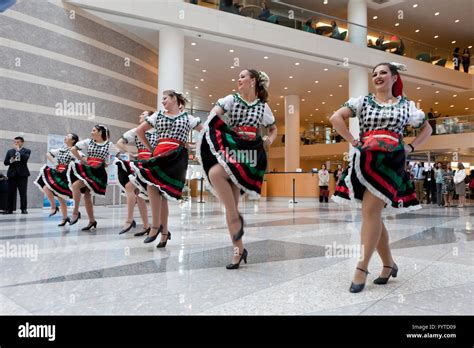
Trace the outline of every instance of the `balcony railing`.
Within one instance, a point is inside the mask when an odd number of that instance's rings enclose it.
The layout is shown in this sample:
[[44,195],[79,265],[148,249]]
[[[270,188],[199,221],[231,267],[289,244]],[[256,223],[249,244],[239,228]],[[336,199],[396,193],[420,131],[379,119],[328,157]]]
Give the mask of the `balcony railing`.
[[[349,42],[351,33],[348,31],[367,33],[367,43],[368,47],[411,58],[454,70],[454,59],[453,52],[417,41],[394,33],[382,31],[375,28],[362,26],[342,19],[306,9],[276,0],[242,0],[236,1],[237,5],[231,0],[185,0],[188,2],[243,16],[249,17],[278,25],[287,27],[338,40]],[[461,67],[461,52],[460,52],[458,62]]]

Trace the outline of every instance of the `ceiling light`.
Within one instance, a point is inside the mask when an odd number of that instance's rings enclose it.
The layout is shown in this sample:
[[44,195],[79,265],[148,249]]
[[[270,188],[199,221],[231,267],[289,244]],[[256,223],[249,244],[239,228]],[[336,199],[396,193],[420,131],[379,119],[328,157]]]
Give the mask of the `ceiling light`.
[[189,94],[188,90],[187,92],[186,90],[186,94]]
[[469,100],[474,100],[474,97],[470,97],[472,98],[469,98]]
[[287,88],[289,87],[284,87],[285,90],[289,89]]
[[195,85],[195,89],[198,89],[200,87],[196,86]]
[[231,91],[235,92],[237,90],[234,89]]
[[434,92],[437,94],[441,92],[438,90]]
[[395,25],[397,28],[400,24],[399,23],[395,23]]
[[328,71],[328,68],[324,68],[324,71]]
[[233,82],[235,82],[235,79],[230,80]]
[[472,45],[467,47],[470,49],[472,49]]
[[422,100],[423,99],[418,99],[418,102],[421,102]]
[[281,104],[279,103],[275,104],[278,106]]
[[195,58],[195,61],[198,62],[201,60],[199,58]]
[[310,114],[311,118],[313,115],[314,114]]
[[420,87],[415,88],[418,90],[419,90],[422,88]]
[[269,57],[268,56],[264,56],[264,59],[269,59]]
[[323,105],[327,103],[325,102],[324,100],[322,103]]
[[202,72],[205,73],[208,71],[205,69],[203,69]]
[[230,69],[234,69],[236,67],[232,66],[231,65]]
[[304,100],[306,99],[301,99],[302,102],[306,101]]
[[440,103],[438,102],[433,103],[436,105],[437,105]]
[[295,62],[295,66],[299,66],[300,64],[300,62]]
[[375,20],[378,19],[378,16],[373,16],[374,21]]
[[324,5],[328,4],[328,0],[324,0],[323,3]]
[[289,76],[290,79],[294,78],[292,77],[294,76]]
[[466,106],[465,110],[469,110],[468,106],[467,108]]
[[308,90],[307,93],[311,93],[311,90]]
[[420,29],[416,29],[415,31],[416,33],[420,32]]
[[450,108],[453,108],[454,106],[455,105],[450,105]]
[[338,87],[341,88],[344,86],[340,84],[339,83]]
[[453,94],[453,97],[457,97],[457,94]]
[[461,20],[457,19],[456,18],[455,23],[457,23]]
[[319,108],[316,108],[315,111],[319,111]]
[[418,4],[413,4],[413,8],[419,7],[418,6]]
[[204,82],[204,79],[202,78],[199,80],[202,82]]
[[194,42],[192,42],[191,45],[194,46],[197,44]]
[[209,97],[212,97],[212,94],[209,94]]
[[329,94],[330,97],[333,97],[333,94]]
[[439,37],[439,35],[435,35],[434,37],[435,39]]
[[232,53],[235,51],[233,49],[229,49],[229,52]]
[[454,44],[456,43],[456,42],[455,40],[450,43]]
[[317,80],[313,82],[316,83],[316,84],[320,82]]
[[441,13],[437,12],[433,15],[437,16]]

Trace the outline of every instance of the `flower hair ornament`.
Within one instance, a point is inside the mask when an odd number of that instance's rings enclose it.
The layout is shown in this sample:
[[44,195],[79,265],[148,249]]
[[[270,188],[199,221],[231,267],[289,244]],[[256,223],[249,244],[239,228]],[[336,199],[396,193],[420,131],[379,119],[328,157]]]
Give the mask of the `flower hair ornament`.
[[395,66],[397,70],[402,71],[407,71],[407,66],[405,64],[394,62],[390,62],[391,65]]
[[259,85],[267,89],[269,88],[270,81],[269,77],[265,72],[261,71],[259,73]]

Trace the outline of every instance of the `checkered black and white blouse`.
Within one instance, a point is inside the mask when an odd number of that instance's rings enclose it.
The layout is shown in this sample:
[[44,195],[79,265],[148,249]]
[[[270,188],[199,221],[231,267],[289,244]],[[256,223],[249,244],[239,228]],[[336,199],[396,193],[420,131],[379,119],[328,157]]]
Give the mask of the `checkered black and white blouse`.
[[167,116],[161,110],[146,118],[146,122],[155,128],[158,141],[159,139],[170,138],[175,139],[184,143],[187,142],[190,131],[200,124],[200,119],[191,115],[190,116],[187,112],[183,112],[176,116]]
[[56,160],[57,164],[63,164],[67,165],[75,158],[68,147],[62,147],[64,148],[57,149],[53,149],[49,151],[49,154]]
[[[135,128],[126,132],[122,135],[122,139],[124,140],[126,144],[130,145],[134,145],[138,148],[136,149],[142,150],[146,149],[145,145],[143,144],[139,138],[136,133],[136,128]],[[145,132],[145,136],[149,143],[152,148],[156,147],[158,141],[158,137],[157,132],[153,130],[154,131],[149,131]]]
[[227,116],[227,124],[232,127],[243,126],[250,126],[258,128],[261,125],[269,127],[275,124],[275,118],[268,104],[258,99],[249,104],[237,93],[226,97],[218,100],[217,105],[223,109]]
[[355,98],[351,98],[341,106],[347,107],[353,112],[351,117],[355,117],[359,118],[360,135],[372,130],[386,130],[398,133],[399,135],[403,135],[403,132],[406,125],[409,124],[415,128],[421,127],[425,120],[425,115],[423,111],[416,108],[415,102],[407,100],[405,97],[398,97],[398,101],[394,103],[378,103],[372,93],[367,96],[362,96]]
[[110,141],[106,141],[101,144],[96,143],[93,139],[88,138],[78,142],[73,146],[82,151],[87,157],[99,158],[107,162],[109,155],[114,155],[119,152],[118,148]]

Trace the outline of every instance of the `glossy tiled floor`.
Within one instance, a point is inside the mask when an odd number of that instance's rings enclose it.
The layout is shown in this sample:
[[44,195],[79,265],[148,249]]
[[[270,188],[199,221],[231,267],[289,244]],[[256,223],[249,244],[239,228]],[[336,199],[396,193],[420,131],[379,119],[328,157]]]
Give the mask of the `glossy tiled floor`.
[[238,270],[229,271],[224,268],[232,253],[221,207],[217,202],[170,204],[170,227],[172,239],[164,250],[142,242],[143,238],[132,237],[135,230],[119,236],[126,207],[97,207],[96,212],[99,228],[94,232],[81,232],[80,228],[88,222],[84,219],[74,226],[63,228],[56,227],[60,217],[47,218],[47,210],[31,210],[29,215],[0,215],[0,314],[125,314],[276,315],[413,315],[474,314],[474,227],[474,208],[440,208],[430,205],[414,213],[385,217],[385,223],[390,233],[393,253],[400,270],[398,277],[382,287],[371,283],[381,268],[378,256],[373,258],[366,288],[361,294],[350,294],[348,289],[357,257],[354,252],[359,242],[360,214],[356,211],[330,203],[324,206],[314,200],[302,199],[293,207],[288,205],[288,199],[276,199],[271,201],[243,202],[242,209],[246,222],[245,244],[249,252],[249,263]]

